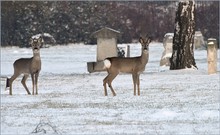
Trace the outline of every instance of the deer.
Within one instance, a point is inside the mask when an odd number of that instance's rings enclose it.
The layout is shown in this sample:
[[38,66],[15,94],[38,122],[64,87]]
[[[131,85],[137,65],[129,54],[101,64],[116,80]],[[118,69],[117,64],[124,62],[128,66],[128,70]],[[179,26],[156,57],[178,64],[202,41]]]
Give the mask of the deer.
[[149,45],[151,41],[151,38],[146,38],[140,37],[139,40],[142,46],[141,56],[135,57],[125,57],[127,58],[121,57],[111,57],[104,59],[104,67],[107,71],[108,75],[104,78],[103,82],[104,90],[104,95],[107,96],[108,94],[106,85],[107,83],[114,97],[116,94],[112,86],[112,82],[120,72],[123,73],[127,73],[132,74],[133,83],[134,89],[134,96],[136,96],[136,87],[138,91],[138,96],[140,96],[140,78],[139,80],[140,75],[145,69],[146,64],[148,63],[149,55]]
[[21,82],[28,94],[29,95],[31,94],[29,90],[26,85],[26,81],[29,76],[30,75],[31,75],[32,83],[33,86],[32,95],[36,94],[37,96],[38,92],[38,78],[41,68],[41,64],[40,49],[43,44],[43,39],[41,35],[37,36],[32,36],[29,42],[30,46],[31,45],[33,53],[33,57],[29,58],[21,58],[17,60],[13,63],[14,71],[14,73],[9,80],[9,78],[7,78],[6,83],[6,88],[10,87],[9,88],[9,95],[12,95],[12,84],[15,79],[22,74],[24,75]]

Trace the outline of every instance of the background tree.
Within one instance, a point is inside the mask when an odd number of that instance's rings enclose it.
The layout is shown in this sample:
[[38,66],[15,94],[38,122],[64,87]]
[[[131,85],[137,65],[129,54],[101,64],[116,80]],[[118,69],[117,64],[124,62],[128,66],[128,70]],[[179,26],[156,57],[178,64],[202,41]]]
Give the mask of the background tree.
[[187,1],[182,1],[179,3],[177,13],[176,11],[175,28],[173,42],[173,51],[172,56],[170,59],[170,64],[171,62],[170,68],[171,70],[176,69],[180,69],[196,67],[196,65],[194,57],[194,44],[195,24],[195,4],[194,0],[185,0]]
[[[96,39],[90,36],[92,33],[104,27],[109,27],[121,32],[121,37],[118,42],[121,43],[129,43],[138,39],[141,33],[146,33],[153,37],[154,40],[161,41],[166,33],[174,31],[175,13],[177,6],[176,7],[177,2],[173,1],[1,1],[1,46],[14,45],[24,47],[28,47],[28,39],[33,35],[41,33],[49,33],[55,38],[58,44],[77,43],[82,42],[86,44],[96,44]],[[212,37],[218,39],[219,35],[219,13],[219,2],[217,1],[196,1],[196,19],[197,23],[196,30],[201,30],[205,37],[205,39]]]

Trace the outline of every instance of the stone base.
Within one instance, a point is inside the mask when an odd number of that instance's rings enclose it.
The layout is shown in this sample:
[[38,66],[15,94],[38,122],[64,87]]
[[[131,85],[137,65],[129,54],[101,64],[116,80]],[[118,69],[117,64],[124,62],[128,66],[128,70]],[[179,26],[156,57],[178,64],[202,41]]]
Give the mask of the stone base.
[[106,71],[104,67],[104,62],[102,61],[98,61],[100,62],[87,62],[87,69],[89,73],[97,72]]

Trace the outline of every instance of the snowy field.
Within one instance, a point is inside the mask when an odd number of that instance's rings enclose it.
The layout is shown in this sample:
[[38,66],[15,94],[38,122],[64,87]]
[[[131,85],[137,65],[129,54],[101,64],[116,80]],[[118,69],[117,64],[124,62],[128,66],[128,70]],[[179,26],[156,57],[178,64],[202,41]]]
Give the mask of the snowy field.
[[[1,134],[42,134],[46,133],[51,134],[123,134],[171,134],[175,135],[188,134],[203,134],[211,135],[220,133],[219,101],[220,97],[219,90],[219,67],[218,74],[207,75],[207,54],[206,50],[195,50],[195,57],[199,70],[186,69],[184,70],[171,71],[166,68],[158,67],[163,50],[162,43],[150,43],[150,56],[149,61],[144,72],[140,77],[141,81],[141,96],[133,96],[133,90],[132,77],[128,74],[121,74],[112,82],[115,89],[117,96],[113,97],[111,91],[108,91],[109,96],[105,97],[102,82],[107,74],[106,72],[88,74],[87,69],[87,62],[96,61],[96,46],[92,46],[79,44],[77,45],[57,46],[41,49],[42,64],[42,68],[39,79],[39,95],[28,95],[20,82],[21,76],[13,82],[13,96],[8,95],[9,91],[5,91],[5,76],[11,77],[13,70],[12,62],[21,57],[32,57],[32,53],[31,48],[20,48],[13,47],[1,48]],[[136,56],[140,55],[140,44],[129,44],[131,47],[131,56]],[[31,91],[31,80],[29,76],[27,84]]]

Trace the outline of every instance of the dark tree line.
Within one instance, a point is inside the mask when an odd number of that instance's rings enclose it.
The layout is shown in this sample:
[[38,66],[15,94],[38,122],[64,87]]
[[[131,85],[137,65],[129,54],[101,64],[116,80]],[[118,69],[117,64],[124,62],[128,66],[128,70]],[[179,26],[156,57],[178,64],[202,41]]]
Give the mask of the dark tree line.
[[[96,40],[90,35],[94,32],[103,27],[109,27],[122,32],[119,41],[121,43],[131,42],[139,38],[140,34],[148,34],[155,40],[162,41],[164,35],[168,32],[174,32],[174,27],[175,13],[178,2],[168,1],[134,1],[130,2],[126,1],[82,1],[1,1],[1,46],[14,45],[24,47],[28,46],[28,40],[33,35],[41,33],[49,33],[55,38],[58,44],[77,43],[82,42],[86,44],[95,44]],[[197,2],[196,11],[196,30],[201,30],[207,39],[210,37],[218,38],[219,25],[219,15],[217,14],[219,10],[219,1],[214,2]]]

